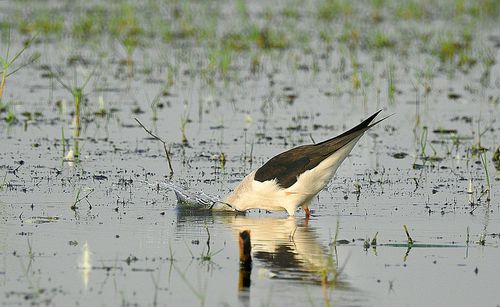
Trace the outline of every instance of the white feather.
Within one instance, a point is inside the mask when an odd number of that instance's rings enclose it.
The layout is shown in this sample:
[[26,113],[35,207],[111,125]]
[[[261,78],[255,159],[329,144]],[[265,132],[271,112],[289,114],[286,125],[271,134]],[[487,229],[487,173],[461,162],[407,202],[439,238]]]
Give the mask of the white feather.
[[317,194],[326,186],[333,176],[340,165],[349,154],[361,136],[360,135],[327,158],[311,170],[307,170],[298,177],[296,182],[291,186],[285,189],[282,188],[273,180],[261,182],[254,180],[256,171],[253,171],[242,180],[242,181],[228,197],[224,200],[236,209],[240,211],[256,208],[273,211],[281,211],[286,210],[289,215],[293,216],[300,205],[304,208],[308,208],[309,204],[313,197]]

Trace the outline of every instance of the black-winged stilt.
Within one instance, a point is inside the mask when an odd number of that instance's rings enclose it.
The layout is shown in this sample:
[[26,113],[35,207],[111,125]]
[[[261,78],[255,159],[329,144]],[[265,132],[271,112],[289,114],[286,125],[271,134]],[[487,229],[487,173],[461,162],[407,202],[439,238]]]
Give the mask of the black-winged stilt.
[[336,137],[326,140],[320,143],[300,146],[289,150],[275,156],[258,169],[253,171],[244,178],[240,183],[226,198],[223,203],[228,204],[233,210],[242,211],[255,208],[273,211],[281,211],[286,210],[290,216],[294,216],[298,207],[302,207],[308,218],[310,214],[309,207],[312,200],[329,182],[340,165],[349,154],[362,135],[369,129],[384,119],[371,124],[374,119],[381,111],[381,109],[358,125]]

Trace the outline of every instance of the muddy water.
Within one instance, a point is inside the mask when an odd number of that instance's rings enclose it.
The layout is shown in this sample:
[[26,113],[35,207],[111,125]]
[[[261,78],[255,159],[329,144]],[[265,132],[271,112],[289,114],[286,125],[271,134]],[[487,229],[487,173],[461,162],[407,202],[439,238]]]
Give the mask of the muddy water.
[[[353,89],[349,56],[342,47],[316,57],[298,48],[262,53],[259,72],[251,73],[249,54],[234,55],[228,79],[206,80],[207,52],[189,44],[166,46],[158,42],[135,51],[134,77],[127,76],[127,68],[119,63],[124,51],[117,45],[80,46],[69,38],[40,41],[29,49],[42,55],[40,61],[19,71],[9,79],[3,100],[19,120],[8,124],[6,112],[0,113],[0,277],[2,305],[132,305],[283,306],[287,305],[388,306],[499,305],[500,295],[497,290],[500,226],[498,174],[491,159],[499,141],[498,104],[500,64],[492,65],[489,84],[481,85],[482,65],[478,65],[466,73],[441,66],[438,59],[414,50],[404,57],[395,52],[384,51],[380,60],[375,51],[359,48],[357,57],[375,81],[364,89]],[[285,149],[338,135],[378,109],[394,115],[365,134],[330,184],[312,203],[313,216],[307,224],[301,212],[289,219],[284,213],[250,212],[245,216],[178,210],[174,193],[150,187],[146,182],[171,180],[188,188],[223,197],[247,173]],[[67,152],[73,145],[72,96],[53,79],[46,78],[47,65],[60,72],[63,80],[71,84],[75,72],[80,83],[98,66],[86,90],[79,144],[81,153],[78,162],[64,161],[62,132]],[[238,232],[251,230],[253,266],[251,271],[239,270]],[[151,103],[163,87],[167,62],[177,65],[174,83],[160,99],[155,121]],[[174,174],[171,178],[161,143],[154,140],[135,122],[135,117],[170,144]],[[487,167],[491,184],[491,202],[486,201],[487,174],[479,156],[470,149],[480,140],[486,150]],[[496,62],[500,61],[500,49],[488,36],[496,33],[477,33],[479,45],[491,51]],[[416,76],[424,68],[434,72],[429,93]],[[387,82],[389,65],[394,65],[396,95],[391,103]],[[71,66],[66,61],[71,53],[81,54],[91,64]],[[188,144],[182,144],[182,124],[188,117],[185,132]],[[402,226],[406,225],[414,242],[410,247]],[[263,19],[257,12],[263,8],[251,7],[250,14]],[[377,234],[377,246],[365,246]],[[221,152],[227,157],[224,166],[219,159]],[[301,25],[314,27],[305,17]],[[466,193],[471,179],[473,195]],[[13,47],[20,48],[21,40],[14,40]],[[107,112],[102,116],[94,114],[102,108]],[[453,30],[454,20],[445,26]],[[319,70],[311,68],[317,59]],[[31,120],[23,112],[33,113]]]

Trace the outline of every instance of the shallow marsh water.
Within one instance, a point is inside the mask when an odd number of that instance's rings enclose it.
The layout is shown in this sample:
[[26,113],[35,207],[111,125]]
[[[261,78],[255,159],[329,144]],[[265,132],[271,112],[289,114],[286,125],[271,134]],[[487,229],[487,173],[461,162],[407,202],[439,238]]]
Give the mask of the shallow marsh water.
[[[381,23],[371,16],[373,4],[362,2],[329,21],[316,21],[321,2],[294,6],[298,18],[279,1],[274,8],[249,2],[247,15],[256,25],[281,28],[290,40],[286,49],[253,47],[241,52],[231,51],[229,67],[223,66],[224,55],[212,54],[209,43],[192,38],[175,38],[167,44],[155,37],[134,52],[133,77],[121,62],[126,50],[110,35],[84,42],[63,34],[42,34],[25,55],[40,52],[40,60],[8,78],[0,115],[0,301],[2,305],[108,306],[112,305],[309,306],[495,306],[499,304],[500,238],[499,177],[492,158],[498,147],[499,128],[500,56],[497,16],[446,18],[425,5],[424,18],[393,20],[392,13],[406,12],[391,1],[379,12],[384,19]],[[274,155],[293,146],[323,140],[343,132],[380,108],[393,116],[365,134],[328,186],[312,204],[313,216],[307,224],[301,211],[295,217],[255,210],[244,216],[178,210],[174,194],[146,184],[167,180],[213,195],[225,195],[244,175]],[[470,29],[475,47],[465,50],[479,62],[466,70],[457,67],[458,54],[444,64],[433,51],[434,40],[408,39],[408,29],[422,30],[422,34],[458,37]],[[97,67],[85,92],[78,162],[63,161],[62,132],[67,152],[73,145],[73,108],[70,95],[49,73],[58,72],[63,80],[71,84],[74,72],[82,82]],[[249,286],[240,288],[245,272],[239,272],[238,232],[250,229],[254,259]],[[238,23],[237,5],[218,1],[217,39],[231,27]],[[137,118],[170,144],[174,173],[171,178],[162,145],[148,136],[133,119]],[[371,27],[392,34],[397,46],[380,48],[367,46]],[[19,2],[0,2],[2,20],[16,24],[16,11],[37,18]],[[78,20],[78,9],[55,2],[34,3],[49,11],[64,12]],[[491,202],[486,201],[487,174],[477,152],[478,144],[484,147],[491,187]],[[12,49],[20,49],[23,35],[13,31]],[[207,8],[193,1],[191,16],[198,23],[196,12]],[[316,31],[328,29],[333,41],[321,40]],[[169,17],[179,4],[159,5]],[[414,244],[409,249],[403,225],[407,225]],[[154,11],[155,5],[137,8],[137,14]],[[364,245],[378,233],[376,248]],[[159,97],[157,109],[151,107],[158,93],[167,91]],[[181,144],[183,122],[188,144]],[[467,191],[471,179],[473,206]],[[64,21],[64,29],[71,29],[70,19]],[[293,40],[309,34],[307,42]],[[122,8],[102,5],[111,12]],[[341,32],[351,33],[347,42]],[[442,1],[439,10],[451,2]],[[219,160],[224,152],[225,165]]]

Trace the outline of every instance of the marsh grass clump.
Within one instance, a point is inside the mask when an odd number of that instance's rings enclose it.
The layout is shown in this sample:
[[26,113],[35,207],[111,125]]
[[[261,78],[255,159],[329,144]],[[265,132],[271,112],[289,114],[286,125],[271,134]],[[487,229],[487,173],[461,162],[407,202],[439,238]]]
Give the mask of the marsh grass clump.
[[408,20],[412,19],[419,20],[423,18],[425,14],[424,2],[413,0],[410,0],[406,1],[400,1],[396,2],[398,3],[395,9],[395,15],[400,18]]
[[208,80],[209,84],[213,85],[215,81],[214,77],[216,76],[217,72],[219,72],[221,77],[226,77],[228,75],[232,61],[232,54],[231,49],[227,48],[213,48],[209,50],[208,59],[208,64],[207,71],[204,71]]
[[469,31],[470,30],[465,30],[457,40],[453,35],[449,34],[445,36],[441,36],[437,41],[432,51],[432,53],[438,57],[442,63],[454,64],[466,71],[476,64],[477,60],[474,56],[472,52],[472,42],[473,38]]
[[301,16],[300,15],[298,8],[294,5],[289,5],[282,9],[281,14],[283,16],[287,18],[293,19],[297,19]]
[[38,10],[33,13],[33,16],[25,16],[21,17],[22,19],[18,24],[20,33],[25,34],[41,33],[46,36],[49,35],[58,35],[62,33],[64,29],[64,17],[61,15],[54,12],[50,12],[47,10]]
[[348,45],[349,49],[354,50],[359,45],[360,37],[360,31],[358,26],[349,22],[345,22],[343,26],[342,32],[339,38],[338,39],[339,41]]
[[368,39],[368,46],[374,48],[378,49],[387,48],[391,48],[395,46],[396,45],[396,41],[387,35],[387,33],[383,31],[378,30],[373,33]]
[[12,108],[11,105],[7,105],[9,106],[5,106],[6,114],[4,118],[4,120],[8,125],[12,125],[18,122],[18,121],[17,117]]
[[0,20],[0,34],[3,34],[4,31],[10,31],[10,30],[12,26],[11,22],[7,20]]
[[256,45],[259,48],[267,50],[272,49],[284,49],[289,46],[289,42],[285,33],[274,29],[268,26],[265,26],[261,28],[253,27],[250,34]]
[[460,49],[460,44],[450,38],[444,38],[440,40],[439,41],[434,51],[442,62],[450,62],[454,61],[455,56],[458,54],[458,50]]
[[319,36],[320,40],[324,42],[327,46],[331,46],[331,45],[333,41],[333,37],[329,30],[322,29],[321,31],[320,29]]
[[258,48],[263,50],[282,49],[288,48],[290,44],[288,37],[284,31],[277,30],[270,26],[266,26],[260,27],[256,25],[252,25],[250,28],[240,32],[230,32],[223,35],[220,40],[222,50],[231,50],[237,52],[242,52],[250,49],[253,45]]
[[168,43],[172,42],[173,38],[173,32],[171,26],[169,22],[161,22],[160,25],[160,34],[163,41],[163,42]]
[[[465,2],[465,3],[461,5],[466,8],[464,10],[474,17],[488,16],[493,17],[498,17],[500,14],[500,1],[496,0],[482,0],[466,2],[465,0],[459,0]],[[471,4],[467,8],[466,3]]]
[[87,11],[77,19],[75,21],[72,26],[72,32],[73,36],[81,40],[85,40],[103,34],[106,29],[106,25],[107,11],[103,8],[99,6],[96,6]]
[[238,52],[242,51],[247,50],[250,48],[250,42],[247,36],[246,37],[243,33],[235,32],[229,32],[231,33],[227,33],[221,37],[220,41],[223,48],[227,48]]
[[189,3],[185,1],[181,6],[177,6],[174,10],[174,15],[172,31],[172,37],[178,39],[182,39],[195,38],[201,33],[201,29],[195,24],[194,13],[193,13]]
[[395,100],[396,89],[395,80],[395,69],[396,69],[394,64],[390,64],[388,67],[387,78],[387,89],[389,101],[394,104]]
[[109,29],[112,36],[116,38],[125,49],[127,54],[125,62],[130,68],[133,66],[133,53],[137,47],[143,44],[143,39],[144,31],[141,25],[135,9],[131,4],[123,4],[117,11],[113,13],[109,22]]
[[465,70],[466,71],[473,67],[477,62],[477,60],[472,56],[472,52],[469,50],[461,50],[458,57],[458,66]]
[[71,154],[74,158],[78,158],[80,153],[79,148],[79,142],[81,127],[81,109],[84,97],[84,91],[88,83],[95,73],[95,69],[94,71],[90,73],[82,84],[83,85],[78,85],[76,78],[76,72],[74,82],[72,86],[62,81],[57,74],[54,74],[55,79],[59,84],[73,96],[74,110],[74,118],[73,125],[74,123],[73,145],[73,149]]
[[27,49],[31,44],[36,37],[34,36],[23,45],[25,46],[12,57],[10,53],[11,41],[11,34],[9,29],[7,38],[7,42],[6,46],[5,55],[0,56],[1,73],[0,80],[0,103],[2,100],[3,94],[5,87],[7,78],[15,73],[21,69],[31,64],[40,58],[40,54],[36,53],[32,55],[29,59],[22,62],[18,67],[12,68],[13,65]]
[[186,130],[189,122],[190,122],[189,115],[189,106],[186,100],[184,103],[184,111],[180,119],[181,122],[180,125],[182,137],[182,143],[184,146],[188,146],[189,144],[186,134]]
[[316,13],[316,17],[320,20],[327,21],[329,22],[340,15],[348,15],[352,14],[352,10],[353,10],[351,2],[347,1],[337,0],[324,0],[319,3],[317,9]]

